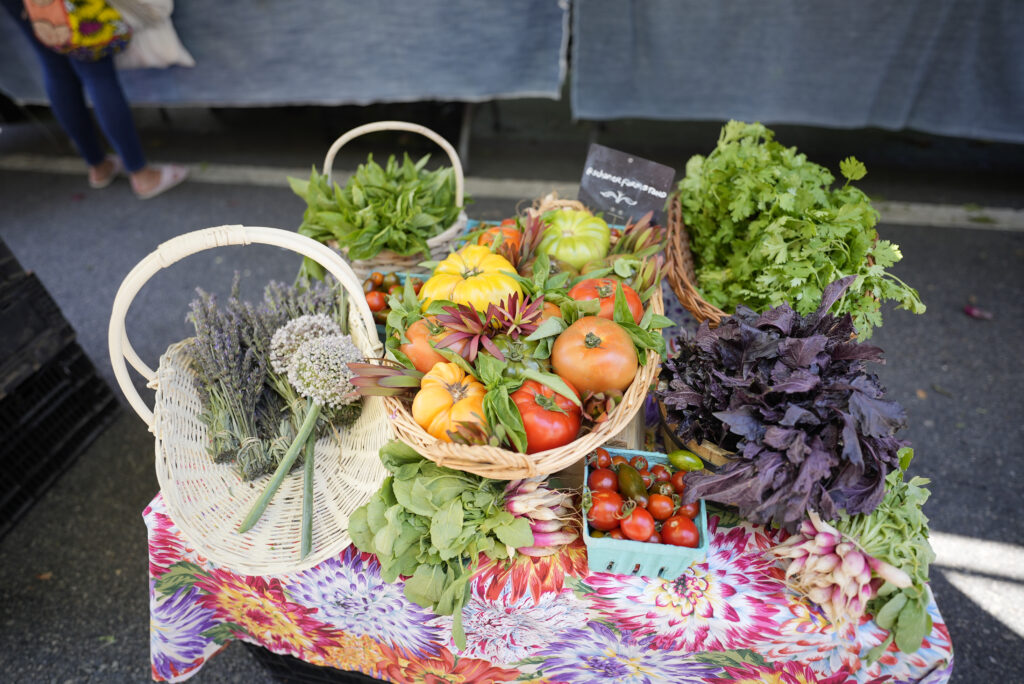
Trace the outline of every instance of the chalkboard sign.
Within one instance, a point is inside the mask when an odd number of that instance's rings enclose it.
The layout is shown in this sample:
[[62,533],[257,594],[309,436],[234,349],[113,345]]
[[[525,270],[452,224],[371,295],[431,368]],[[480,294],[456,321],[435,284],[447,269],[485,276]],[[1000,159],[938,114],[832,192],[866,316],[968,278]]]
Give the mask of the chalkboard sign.
[[638,219],[649,211],[654,211],[655,221],[664,225],[664,208],[674,180],[675,170],[667,166],[597,144],[591,144],[580,184],[578,199],[595,212],[603,212],[606,222],[624,224],[630,219]]

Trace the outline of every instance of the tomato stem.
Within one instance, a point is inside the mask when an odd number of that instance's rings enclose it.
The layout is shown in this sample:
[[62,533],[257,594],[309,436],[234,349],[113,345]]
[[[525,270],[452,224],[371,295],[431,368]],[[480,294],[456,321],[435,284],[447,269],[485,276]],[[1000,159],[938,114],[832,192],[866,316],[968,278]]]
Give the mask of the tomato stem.
[[537,392],[534,397],[535,403],[543,409],[547,411],[556,412],[564,414],[568,413],[558,405],[554,398]]
[[585,337],[584,341],[587,348],[591,349],[599,347],[602,343],[602,339],[592,332],[588,332]]

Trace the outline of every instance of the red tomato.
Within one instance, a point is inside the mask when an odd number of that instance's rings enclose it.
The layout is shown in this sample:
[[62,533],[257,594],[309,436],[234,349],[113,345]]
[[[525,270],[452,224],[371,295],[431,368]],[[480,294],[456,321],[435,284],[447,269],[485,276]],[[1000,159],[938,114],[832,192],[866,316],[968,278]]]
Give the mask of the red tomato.
[[383,275],[379,272],[372,272],[369,279],[375,287],[380,287],[383,281]]
[[663,542],[670,545],[683,546],[694,548],[699,545],[699,533],[692,519],[679,515],[672,517],[665,521],[662,527],[661,534]]
[[660,494],[671,498],[675,493],[675,492],[672,486],[669,482],[659,482],[655,481],[647,492],[652,495],[655,494]]
[[386,295],[380,291],[374,291],[366,293],[365,297],[371,311],[376,312],[383,311],[387,306]]
[[656,482],[667,482],[671,480],[671,475],[666,467],[661,464],[656,464],[650,467],[650,472]]
[[620,455],[616,455],[612,457],[611,462],[613,465],[624,464],[628,464],[628,460],[624,457]]
[[657,531],[654,531],[651,536],[651,537],[646,540],[649,543],[662,543],[661,537]]
[[[580,282],[568,291],[568,297],[578,301],[598,299],[600,303],[599,317],[613,321],[614,305],[617,286],[620,285],[620,281],[612,278],[592,278]],[[634,289],[625,284],[621,284],[628,307],[635,323],[639,324],[643,314],[643,306],[640,298]]]
[[403,285],[397,284],[389,287],[387,291],[389,295],[397,293],[401,294],[403,291]]
[[663,521],[671,517],[675,509],[675,505],[670,497],[659,494],[652,494],[649,499],[647,509],[656,520]]
[[632,511],[632,513],[621,521],[620,526],[623,534],[628,538],[635,541],[647,541],[655,530],[655,525],[654,520],[650,513],[646,510],[638,507]]
[[646,458],[638,455],[629,460],[630,464],[637,470],[640,471],[648,469],[648,462]]
[[617,475],[612,470],[605,468],[598,468],[591,472],[588,479],[588,485],[591,490],[595,491],[599,490],[618,491]]
[[[511,394],[511,398],[518,408],[522,418],[527,437],[527,453],[534,453],[559,447],[573,441],[579,433],[582,413],[581,408],[567,398],[555,392],[550,388],[533,380],[526,380],[520,388]],[[573,391],[572,385],[566,382]]]
[[615,539],[621,540],[625,539],[620,527],[616,527],[608,533],[608,537]]
[[595,450],[594,454],[595,458],[594,461],[598,468],[609,468],[612,462],[611,456],[607,450],[602,447]]
[[592,493],[592,504],[586,514],[587,520],[594,529],[605,531],[612,531],[620,525],[620,516],[623,505],[623,499],[617,492],[600,490]]
[[676,493],[680,495],[685,491],[685,480],[684,482],[685,472],[681,471],[677,471],[671,475],[671,484]]
[[693,519],[699,514],[700,508],[699,502],[694,502],[681,505],[677,514]]
[[650,488],[650,487],[654,481],[654,479],[649,470],[645,468],[641,469],[637,469],[642,479],[645,489]]

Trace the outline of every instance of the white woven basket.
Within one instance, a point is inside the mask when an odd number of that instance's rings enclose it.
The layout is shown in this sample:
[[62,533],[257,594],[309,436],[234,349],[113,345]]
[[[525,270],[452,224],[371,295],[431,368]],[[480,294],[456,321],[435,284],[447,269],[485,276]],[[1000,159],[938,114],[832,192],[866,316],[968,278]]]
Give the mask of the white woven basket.
[[[421,134],[436,143],[449,157],[455,176],[456,205],[460,208],[459,215],[450,227],[427,241],[432,260],[443,260],[449,253],[453,240],[464,232],[468,221],[464,209],[464,171],[456,151],[450,143],[434,131],[421,125],[402,121],[380,121],[357,127],[340,136],[330,147],[325,157],[323,167],[328,187],[332,187],[332,168],[336,154],[344,145],[356,138],[369,133],[384,131],[405,131]],[[374,271],[382,272],[427,273],[417,264],[428,259],[421,254],[402,256],[386,248],[371,259],[352,262],[351,267],[359,279],[364,279]]]
[[[350,542],[347,527],[348,516],[371,497],[387,475],[379,459],[379,450],[392,436],[382,399],[365,398],[362,414],[352,427],[317,441],[315,451],[313,542],[311,554],[300,560],[300,539],[303,473],[299,468],[287,476],[257,525],[243,535],[236,530],[264,488],[268,475],[246,483],[231,464],[216,464],[207,451],[209,432],[198,417],[203,409],[183,341],[175,344],[161,357],[158,371],[153,371],[139,358],[126,337],[125,317],[135,295],[154,274],[186,256],[212,248],[229,245],[266,244],[290,249],[320,262],[350,294],[349,327],[354,343],[369,357],[380,356],[381,348],[374,323],[357,278],[342,258],[325,246],[294,232],[262,227],[224,226],[186,233],[160,245],[129,272],[115,297],[107,338],[114,374],[128,401],[156,437],[156,473],[169,513],[187,540],[207,559],[241,573],[253,575],[278,574],[311,567],[341,552]],[[125,360],[150,381],[149,387],[156,389],[154,409],[150,410],[132,383]]]

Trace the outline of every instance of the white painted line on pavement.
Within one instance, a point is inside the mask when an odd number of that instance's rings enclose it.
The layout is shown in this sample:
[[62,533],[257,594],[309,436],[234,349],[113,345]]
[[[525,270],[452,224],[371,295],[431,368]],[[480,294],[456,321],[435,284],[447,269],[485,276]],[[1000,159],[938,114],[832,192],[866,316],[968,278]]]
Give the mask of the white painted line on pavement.
[[937,558],[932,566],[933,571],[940,571],[950,583],[988,614],[1019,636],[1024,637],[1024,547],[993,541],[931,531],[929,537]]
[[[993,207],[981,207],[911,202],[880,201],[873,203],[881,215],[881,222],[889,224],[1005,231],[1024,231],[1024,210]],[[287,176],[308,179],[311,167],[295,168],[200,163],[192,165],[190,181],[202,183],[282,187],[287,185]],[[466,177],[466,192],[477,197],[495,199],[511,199],[528,201],[554,191],[563,197],[575,197],[579,186],[565,181],[508,179]],[[13,154],[0,157],[0,170],[84,175],[83,161],[76,157],[58,157],[23,154]],[[351,174],[345,173],[334,173],[338,183],[344,183]]]

